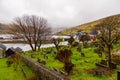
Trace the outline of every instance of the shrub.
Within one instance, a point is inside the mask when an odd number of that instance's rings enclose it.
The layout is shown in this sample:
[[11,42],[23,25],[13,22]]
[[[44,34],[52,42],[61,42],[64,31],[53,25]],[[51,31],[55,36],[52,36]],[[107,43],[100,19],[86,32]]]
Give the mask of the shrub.
[[81,52],[82,50],[82,48],[80,44],[79,44],[77,48],[77,51]]
[[73,42],[72,46],[75,47],[79,45],[79,42]]
[[68,42],[71,46],[75,40],[72,35],[68,41]]
[[61,50],[60,50],[56,57],[56,59],[58,59],[60,61],[64,63],[64,70],[69,74],[73,68],[74,64],[72,64],[71,59],[72,51],[69,49],[63,49]]

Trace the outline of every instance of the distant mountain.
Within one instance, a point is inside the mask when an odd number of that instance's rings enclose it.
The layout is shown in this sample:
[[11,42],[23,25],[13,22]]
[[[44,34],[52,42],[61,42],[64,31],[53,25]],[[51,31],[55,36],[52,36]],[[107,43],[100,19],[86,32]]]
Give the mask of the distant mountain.
[[9,32],[9,27],[5,24],[0,23],[0,34],[4,34],[8,32]]
[[66,29],[66,27],[54,27],[56,28],[52,28],[53,35],[54,34],[55,34]]
[[114,15],[100,19],[92,22],[87,23],[80,25],[71,27],[63,30],[57,33],[57,35],[62,35],[71,34],[75,34],[75,33],[80,31],[89,32],[96,27],[94,26],[100,23],[104,20],[106,20],[111,17],[111,18],[115,17],[119,17],[117,18],[120,19],[120,14],[116,14],[118,15]]

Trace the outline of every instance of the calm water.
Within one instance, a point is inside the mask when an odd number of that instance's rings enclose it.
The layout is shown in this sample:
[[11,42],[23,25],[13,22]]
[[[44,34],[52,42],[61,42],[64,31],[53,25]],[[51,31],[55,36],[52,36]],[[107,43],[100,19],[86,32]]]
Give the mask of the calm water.
[[[15,48],[19,47],[24,51],[26,51],[31,50],[30,46],[27,44],[19,44],[21,43],[17,44],[9,43],[4,43],[4,45],[8,48],[12,47]],[[54,44],[43,44],[42,43],[41,48],[50,47],[54,46]],[[67,42],[63,42],[59,44],[63,45],[67,45],[69,43]]]

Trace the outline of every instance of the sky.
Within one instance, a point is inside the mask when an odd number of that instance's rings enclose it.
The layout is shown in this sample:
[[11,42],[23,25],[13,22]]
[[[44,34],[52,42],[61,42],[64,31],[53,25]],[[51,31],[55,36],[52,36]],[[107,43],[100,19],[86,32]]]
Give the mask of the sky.
[[14,18],[20,16],[18,17],[25,15],[34,15],[42,17],[46,19],[47,19],[48,23],[50,23],[52,27],[70,27],[79,25],[85,23],[100,19],[111,15],[120,14],[120,0],[0,0],[0,23],[9,23],[13,22]]

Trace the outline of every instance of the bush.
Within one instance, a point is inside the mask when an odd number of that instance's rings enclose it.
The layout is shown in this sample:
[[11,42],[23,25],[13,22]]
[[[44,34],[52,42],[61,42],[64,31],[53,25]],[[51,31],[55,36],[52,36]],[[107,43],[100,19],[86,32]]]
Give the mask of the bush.
[[68,41],[68,42],[71,46],[75,40],[72,35]]
[[77,51],[81,52],[82,50],[82,48],[80,44],[79,44],[77,48]]
[[69,74],[72,70],[74,65],[71,61],[72,51],[69,49],[64,49],[60,50],[56,57],[56,59],[57,59],[62,62],[64,63],[64,70]]
[[94,47],[94,46],[97,47],[99,46],[99,42],[97,41],[95,41],[91,43],[91,46]]
[[79,42],[75,42],[71,45],[74,47],[78,46],[79,44]]

